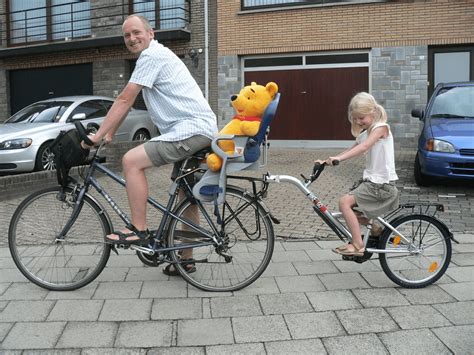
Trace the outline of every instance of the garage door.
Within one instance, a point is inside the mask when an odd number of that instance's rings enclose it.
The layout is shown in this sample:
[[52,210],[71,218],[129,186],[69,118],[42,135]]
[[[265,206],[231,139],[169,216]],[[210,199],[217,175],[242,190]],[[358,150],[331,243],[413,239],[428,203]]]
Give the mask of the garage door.
[[303,55],[300,60],[296,57],[244,59],[244,72],[245,86],[254,81],[262,85],[272,80],[277,83],[282,96],[275,120],[272,124],[271,139],[286,140],[353,140],[350,130],[350,126],[347,120],[347,106],[352,96],[358,92],[369,90],[368,77],[368,53],[360,54],[328,55]]
[[63,66],[44,68],[13,70],[9,72],[10,86],[10,101],[12,114],[24,107],[34,102],[45,99],[63,96],[76,95],[90,95],[93,93],[92,70],[92,63]]

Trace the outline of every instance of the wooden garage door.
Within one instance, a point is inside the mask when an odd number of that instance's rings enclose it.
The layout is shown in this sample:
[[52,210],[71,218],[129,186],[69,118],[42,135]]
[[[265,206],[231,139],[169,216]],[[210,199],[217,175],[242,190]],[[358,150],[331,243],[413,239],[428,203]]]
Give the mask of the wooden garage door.
[[368,67],[345,67],[339,68],[257,71],[248,71],[244,73],[245,85],[253,81],[263,85],[271,80],[277,83],[282,96],[275,121],[272,123],[270,139],[293,140],[352,140],[353,138],[350,132],[350,125],[347,119],[347,107],[352,96],[361,91],[368,91]]

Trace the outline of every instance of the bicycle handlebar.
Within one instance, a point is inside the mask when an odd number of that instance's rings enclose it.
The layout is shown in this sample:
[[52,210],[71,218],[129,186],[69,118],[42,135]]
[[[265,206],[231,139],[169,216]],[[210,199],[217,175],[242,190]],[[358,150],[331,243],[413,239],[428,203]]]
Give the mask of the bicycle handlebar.
[[[309,180],[312,182],[316,180],[320,175],[324,169],[327,164],[325,162],[321,164],[321,163],[316,162],[313,167],[313,170]],[[332,163],[333,166],[335,166],[339,165],[340,161],[338,160],[333,160]]]
[[78,132],[80,137],[86,144],[90,146],[94,146],[94,142],[93,142],[89,139],[86,131],[80,122],[81,121],[74,121],[74,124]]

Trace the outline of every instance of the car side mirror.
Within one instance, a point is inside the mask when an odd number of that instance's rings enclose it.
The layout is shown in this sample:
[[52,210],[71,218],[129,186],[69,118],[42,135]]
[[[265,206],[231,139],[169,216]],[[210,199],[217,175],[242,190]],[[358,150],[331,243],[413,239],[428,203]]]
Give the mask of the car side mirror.
[[416,117],[419,118],[420,121],[423,121],[424,119],[424,111],[419,109],[413,109],[411,112],[412,117]]
[[86,114],[84,113],[78,113],[74,115],[73,114],[72,121],[80,120],[84,120],[86,118]]

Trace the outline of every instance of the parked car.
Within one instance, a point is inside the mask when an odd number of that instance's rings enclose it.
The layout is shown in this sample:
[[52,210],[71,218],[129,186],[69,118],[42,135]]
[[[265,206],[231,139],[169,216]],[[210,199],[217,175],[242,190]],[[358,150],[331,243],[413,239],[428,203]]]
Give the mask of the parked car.
[[421,186],[428,186],[437,178],[460,179],[469,179],[474,180],[474,81],[468,82],[441,84],[437,85],[424,111],[416,109],[412,111],[412,117],[418,117],[423,123],[423,128],[419,138],[417,152],[414,165],[414,174],[416,183]]
[[[114,101],[112,98],[97,96],[72,96],[55,98],[34,103],[22,109],[9,118],[4,124],[0,124],[0,173],[28,172],[55,169],[54,157],[49,148],[49,144],[55,139],[61,130],[68,130],[74,127],[72,121],[79,120],[86,128],[89,123],[94,122],[100,125]],[[116,133],[114,141],[148,140],[157,134],[157,130],[150,118],[147,111],[132,109]]]

